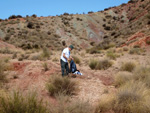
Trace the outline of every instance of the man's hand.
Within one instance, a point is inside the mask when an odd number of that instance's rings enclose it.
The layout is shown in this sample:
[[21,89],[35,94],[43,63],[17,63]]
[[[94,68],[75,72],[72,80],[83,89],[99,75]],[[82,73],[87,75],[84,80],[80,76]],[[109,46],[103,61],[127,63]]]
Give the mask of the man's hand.
[[71,57],[70,55],[70,60],[75,60]]

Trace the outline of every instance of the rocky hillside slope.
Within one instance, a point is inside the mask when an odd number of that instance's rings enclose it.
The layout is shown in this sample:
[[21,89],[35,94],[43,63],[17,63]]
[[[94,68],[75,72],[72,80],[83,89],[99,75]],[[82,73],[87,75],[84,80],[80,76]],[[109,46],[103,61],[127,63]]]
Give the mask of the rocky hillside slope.
[[76,49],[87,48],[91,47],[100,43],[106,44],[110,46],[120,46],[124,44],[129,43],[135,42],[137,40],[132,40],[132,42],[128,42],[128,37],[139,32],[143,33],[147,36],[149,35],[150,17],[150,0],[130,0],[127,4],[123,4],[117,7],[113,7],[103,10],[105,11],[94,12],[90,12],[87,14],[74,14],[76,15],[65,13],[62,15],[58,16],[40,17],[36,17],[36,15],[32,15],[31,17],[27,16],[23,18],[19,16],[12,16],[7,20],[0,20],[0,39],[4,41],[14,45],[21,48],[26,49],[39,48],[48,47],[48,48],[60,50],[62,47],[71,43],[71,44],[75,45]]

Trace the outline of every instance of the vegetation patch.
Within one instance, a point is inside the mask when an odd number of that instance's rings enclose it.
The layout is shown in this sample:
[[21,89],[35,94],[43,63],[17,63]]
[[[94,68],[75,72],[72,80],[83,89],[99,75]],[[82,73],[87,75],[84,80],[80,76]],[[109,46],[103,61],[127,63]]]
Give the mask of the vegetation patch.
[[105,70],[112,66],[112,62],[110,60],[106,59],[102,59],[98,61],[99,60],[92,59],[91,61],[90,59],[89,66],[91,69],[99,70],[103,70],[101,69]]
[[125,71],[132,72],[135,68],[136,67],[135,63],[131,62],[127,62],[123,63],[120,69],[123,71]]
[[49,92],[50,96],[55,96],[59,94],[70,95],[72,95],[76,94],[78,88],[77,87],[77,83],[73,81],[69,78],[67,77],[63,77],[60,75],[55,75],[51,76],[47,84],[46,84],[48,92]]
[[81,62],[80,58],[76,56],[72,56],[75,63],[80,64]]
[[36,95],[35,94],[31,94],[27,96],[23,96],[22,94],[18,92],[14,92],[11,96],[11,94],[5,95],[1,95],[0,100],[1,105],[0,106],[0,112],[3,113],[48,113],[48,111],[46,107],[44,105],[42,100],[38,100]]

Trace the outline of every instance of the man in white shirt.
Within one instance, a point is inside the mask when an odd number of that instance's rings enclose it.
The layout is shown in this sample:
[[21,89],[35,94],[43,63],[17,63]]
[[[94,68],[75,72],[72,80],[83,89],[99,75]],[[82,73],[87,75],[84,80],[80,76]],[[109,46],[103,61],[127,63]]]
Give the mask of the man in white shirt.
[[[68,75],[69,71],[68,61],[72,59],[72,57],[70,55],[70,51],[74,48],[73,45],[68,46],[70,47],[65,48],[62,52],[60,61],[61,65],[62,76]],[[66,74],[65,72],[66,70]]]

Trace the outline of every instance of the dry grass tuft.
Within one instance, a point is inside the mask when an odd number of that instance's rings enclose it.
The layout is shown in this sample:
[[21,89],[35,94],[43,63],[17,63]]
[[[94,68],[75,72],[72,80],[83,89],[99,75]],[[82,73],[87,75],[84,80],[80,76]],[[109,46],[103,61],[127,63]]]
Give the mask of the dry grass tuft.
[[74,95],[77,91],[78,87],[77,89],[77,83],[73,81],[69,78],[67,77],[63,77],[60,75],[53,75],[49,80],[47,84],[47,88],[50,95],[53,96],[60,94],[69,95]]
[[76,56],[72,56],[74,61],[76,64],[80,64],[81,62],[80,58]]
[[119,87],[126,83],[127,81],[131,80],[133,76],[132,73],[124,71],[125,72],[120,72],[116,74],[118,75],[115,75],[114,84],[116,87]]
[[114,95],[108,95],[110,96],[106,96],[99,101],[98,105],[97,105],[94,113],[102,113],[109,112],[112,108],[113,110],[113,105],[115,101],[114,98],[115,100]]
[[102,70],[102,69],[105,70],[112,66],[112,62],[110,60],[106,59],[102,59],[98,61],[99,60],[94,59],[90,60],[89,65],[89,66],[91,69]]
[[150,108],[148,107],[150,103],[146,103],[148,102],[145,100],[149,99],[150,95],[149,97],[150,91],[143,82],[139,82],[131,81],[129,82],[128,82],[122,87],[121,87],[116,95],[116,99],[115,99],[116,101],[114,105],[114,109],[115,113],[146,113],[150,112]]
[[135,63],[131,62],[126,62],[122,64],[121,69],[122,71],[126,71],[131,72],[135,69],[136,66]]
[[20,93],[18,92],[14,92],[13,95],[8,94],[7,96],[3,95],[1,95],[0,100],[1,105],[0,106],[0,112],[3,113],[48,113],[48,112],[47,108],[43,105],[43,101],[42,100],[38,101],[37,96],[36,97],[35,93],[29,95],[25,97]]

